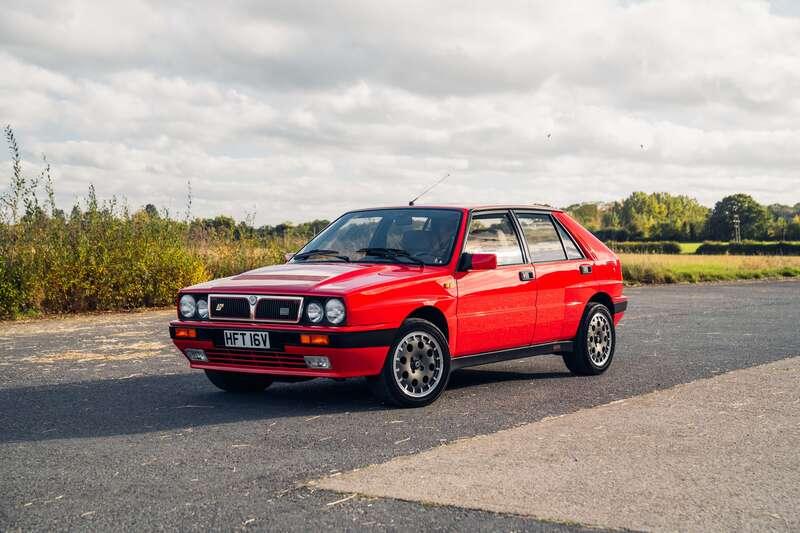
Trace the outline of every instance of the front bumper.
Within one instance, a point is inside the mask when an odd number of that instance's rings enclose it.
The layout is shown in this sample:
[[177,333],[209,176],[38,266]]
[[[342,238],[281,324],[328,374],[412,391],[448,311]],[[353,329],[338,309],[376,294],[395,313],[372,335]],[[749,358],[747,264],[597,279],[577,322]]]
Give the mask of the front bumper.
[[[380,325],[371,329],[347,328],[303,327],[299,326],[285,327],[264,324],[254,325],[250,323],[226,322],[214,323],[190,321],[172,321],[170,325],[170,335],[176,347],[183,353],[188,349],[202,349],[209,360],[201,362],[188,359],[192,368],[252,373],[294,376],[343,378],[376,375],[381,372],[389,346],[394,338],[396,329]],[[223,335],[224,330],[269,332],[271,349],[267,350],[228,348],[224,346]],[[329,346],[303,345],[300,341],[300,334],[329,335]],[[304,356],[326,356],[330,362],[330,369],[313,369],[306,366]],[[175,327],[196,329],[196,338],[175,338]]]

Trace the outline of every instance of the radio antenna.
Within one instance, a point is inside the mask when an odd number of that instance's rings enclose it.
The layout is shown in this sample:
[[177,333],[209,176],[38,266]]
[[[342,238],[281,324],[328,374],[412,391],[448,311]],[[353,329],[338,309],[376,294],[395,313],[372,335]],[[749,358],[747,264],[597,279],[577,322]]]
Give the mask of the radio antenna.
[[450,175],[450,173],[447,173],[441,178],[422,192],[408,203],[409,206],[414,206],[416,201],[420,198],[426,194],[431,190],[446,180]]

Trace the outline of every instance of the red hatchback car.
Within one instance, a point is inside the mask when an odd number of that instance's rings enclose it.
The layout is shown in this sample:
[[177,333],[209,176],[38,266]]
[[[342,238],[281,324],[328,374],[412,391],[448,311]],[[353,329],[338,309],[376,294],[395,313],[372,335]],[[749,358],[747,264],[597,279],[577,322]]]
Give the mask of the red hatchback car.
[[170,323],[170,336],[193,368],[204,369],[212,384],[231,392],[261,391],[275,381],[294,381],[317,377],[340,378],[366,377],[377,397],[400,406],[421,406],[433,402],[446,388],[450,372],[459,368],[543,354],[560,354],[570,372],[583,375],[600,374],[610,366],[615,348],[615,328],[627,307],[619,259],[604,244],[562,211],[540,206],[436,207],[415,206],[358,210],[342,215],[284,264],[267,267],[181,289],[178,300],[178,319]]

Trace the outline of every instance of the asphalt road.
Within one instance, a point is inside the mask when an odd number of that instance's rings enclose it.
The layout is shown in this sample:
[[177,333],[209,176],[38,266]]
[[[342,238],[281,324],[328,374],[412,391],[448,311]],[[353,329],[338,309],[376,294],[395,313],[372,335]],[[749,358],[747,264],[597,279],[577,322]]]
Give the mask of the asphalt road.
[[326,380],[275,385],[261,395],[242,397],[217,392],[201,373],[189,371],[182,357],[170,346],[166,328],[171,311],[0,324],[0,530],[102,529],[107,530],[175,529],[387,529],[580,530],[577,526],[552,524],[515,516],[381,499],[360,498],[308,488],[306,481],[424,450],[452,440],[492,432],[733,370],[800,354],[800,282],[767,282],[628,289],[630,308],[618,332],[618,350],[611,370],[599,377],[572,377],[558,358],[549,356],[458,371],[448,390],[436,404],[420,410],[391,409],[375,403],[361,381],[334,382]]

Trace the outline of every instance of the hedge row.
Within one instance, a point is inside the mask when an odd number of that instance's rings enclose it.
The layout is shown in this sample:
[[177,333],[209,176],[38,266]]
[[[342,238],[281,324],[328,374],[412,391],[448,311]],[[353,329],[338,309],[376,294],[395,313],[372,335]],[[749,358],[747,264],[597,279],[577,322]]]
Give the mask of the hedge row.
[[612,242],[605,243],[614,251],[620,253],[635,253],[658,254],[680,254],[681,250],[680,246],[677,242],[671,241],[635,242]]
[[726,254],[735,255],[800,255],[800,242],[771,242],[745,241],[740,243],[705,242],[697,249],[696,254],[705,255],[722,255]]

